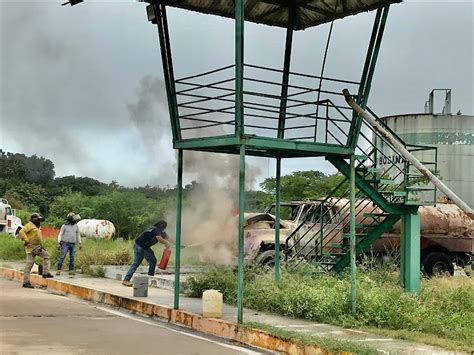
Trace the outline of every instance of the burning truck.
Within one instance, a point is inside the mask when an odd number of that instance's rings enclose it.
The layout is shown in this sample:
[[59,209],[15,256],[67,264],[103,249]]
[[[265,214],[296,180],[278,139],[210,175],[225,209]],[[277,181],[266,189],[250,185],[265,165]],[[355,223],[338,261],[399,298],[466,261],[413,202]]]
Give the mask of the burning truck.
[[[439,204],[435,207],[431,206],[423,206],[419,208],[420,222],[420,227],[421,262],[424,272],[429,275],[443,273],[454,274],[453,262],[460,266],[471,268],[474,252],[474,221],[458,207],[452,204]],[[349,241],[342,236],[349,232],[349,205],[347,199],[333,199],[323,201],[297,201],[281,204],[280,239],[280,246],[282,254],[287,250],[297,252],[299,256],[309,260],[314,256],[315,242],[310,240],[321,228],[321,217],[326,238],[331,239],[332,243],[345,243]],[[275,205],[268,207],[265,213],[245,213],[245,240],[244,249],[246,260],[262,266],[273,266],[274,261],[275,235]],[[400,244],[400,231],[401,225],[398,221],[394,226],[379,238],[375,240],[371,247],[371,251],[377,255],[390,254],[399,250]],[[367,215],[381,215],[382,211],[367,201],[356,201],[356,221],[357,225],[363,223],[367,224]],[[326,252],[327,246],[322,246],[322,252]],[[332,224],[336,228],[330,228]]]

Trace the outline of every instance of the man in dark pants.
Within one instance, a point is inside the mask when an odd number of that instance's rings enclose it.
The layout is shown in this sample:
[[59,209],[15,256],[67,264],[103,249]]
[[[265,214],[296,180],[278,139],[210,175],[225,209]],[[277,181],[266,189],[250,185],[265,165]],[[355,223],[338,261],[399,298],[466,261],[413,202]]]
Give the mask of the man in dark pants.
[[159,221],[151,228],[146,230],[135,240],[134,247],[134,260],[127,273],[122,283],[125,286],[132,286],[131,279],[134,273],[143,260],[145,258],[149,264],[149,268],[148,275],[153,276],[157,262],[155,255],[151,247],[159,242],[165,245],[166,249],[170,247],[170,242],[165,230],[167,226],[167,221]]

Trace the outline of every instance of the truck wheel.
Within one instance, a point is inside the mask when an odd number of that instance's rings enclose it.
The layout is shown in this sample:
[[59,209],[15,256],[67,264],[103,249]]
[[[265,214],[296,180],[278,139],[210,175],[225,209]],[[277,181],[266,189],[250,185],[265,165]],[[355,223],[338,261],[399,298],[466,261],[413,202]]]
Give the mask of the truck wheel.
[[[274,260],[275,258],[275,251],[274,249],[270,249],[265,251],[261,253],[256,257],[255,261],[258,266],[265,267],[273,268],[275,264]],[[281,261],[283,257],[283,253],[281,250],[280,255],[280,259]]]
[[427,255],[424,259],[422,263],[424,270],[425,274],[429,276],[433,276],[454,275],[454,268],[453,263],[449,256],[443,253],[439,252],[432,252]]

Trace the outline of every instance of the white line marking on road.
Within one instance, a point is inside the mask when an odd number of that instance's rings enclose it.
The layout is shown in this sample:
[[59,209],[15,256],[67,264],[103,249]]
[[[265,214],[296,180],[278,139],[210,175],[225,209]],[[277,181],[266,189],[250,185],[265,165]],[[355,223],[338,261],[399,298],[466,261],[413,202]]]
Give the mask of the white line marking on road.
[[102,307],[96,306],[97,309],[119,316],[125,318],[133,320],[149,325],[165,329],[169,331],[177,333],[197,339],[208,342],[213,343],[217,345],[235,350],[247,354],[251,355],[256,354],[264,354],[259,352],[248,349],[241,347],[231,345],[222,343],[193,334],[181,331],[161,325],[154,323],[156,322],[149,321],[132,316],[122,312],[109,309]]

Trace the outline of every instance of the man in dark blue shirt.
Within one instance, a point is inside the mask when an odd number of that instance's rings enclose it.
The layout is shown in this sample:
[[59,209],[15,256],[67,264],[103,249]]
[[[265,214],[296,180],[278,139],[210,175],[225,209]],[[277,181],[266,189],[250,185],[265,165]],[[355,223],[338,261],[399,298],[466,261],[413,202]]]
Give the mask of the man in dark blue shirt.
[[153,276],[157,262],[155,255],[151,247],[159,242],[165,245],[166,249],[170,247],[170,242],[165,230],[167,226],[167,221],[158,221],[153,227],[146,230],[135,240],[134,247],[134,260],[127,273],[122,283],[124,286],[132,286],[131,279],[134,273],[143,260],[146,259],[149,264],[149,268],[148,275]]

